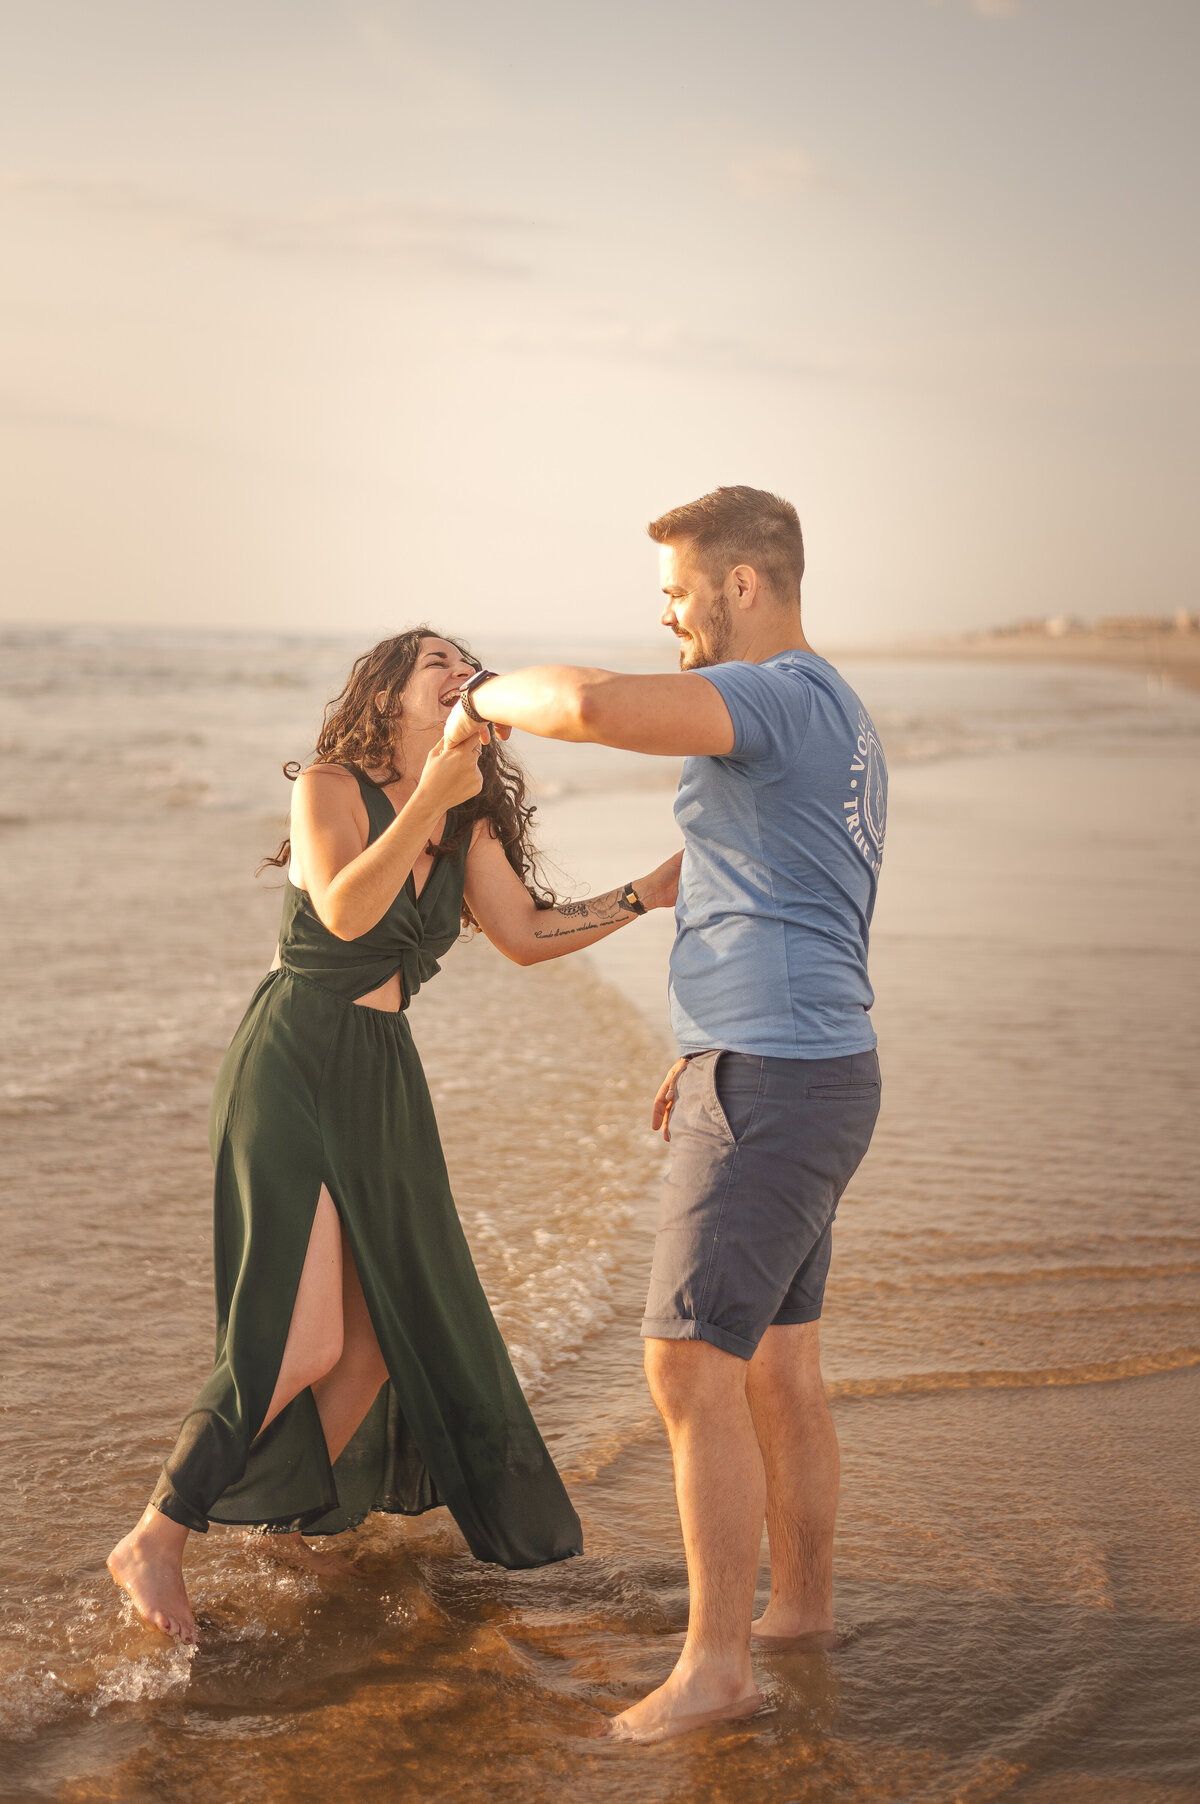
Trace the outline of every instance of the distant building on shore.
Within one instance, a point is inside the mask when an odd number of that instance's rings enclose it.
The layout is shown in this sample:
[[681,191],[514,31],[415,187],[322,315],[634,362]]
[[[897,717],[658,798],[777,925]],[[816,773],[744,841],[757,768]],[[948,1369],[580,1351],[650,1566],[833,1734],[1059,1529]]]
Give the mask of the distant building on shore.
[[1181,608],[1172,615],[1137,615],[1104,617],[1090,623],[1073,616],[1063,615],[1027,619],[969,636],[977,638],[1061,639],[1077,635],[1114,639],[1139,639],[1168,634],[1200,634],[1200,615]]

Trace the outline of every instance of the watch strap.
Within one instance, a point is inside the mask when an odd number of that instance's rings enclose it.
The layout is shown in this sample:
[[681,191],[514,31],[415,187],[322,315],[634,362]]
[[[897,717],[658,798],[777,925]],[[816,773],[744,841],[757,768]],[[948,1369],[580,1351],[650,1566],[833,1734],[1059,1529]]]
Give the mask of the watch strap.
[[466,715],[478,725],[491,724],[478,710],[472,697],[473,690],[497,675],[494,671],[484,669],[476,672],[463,684],[459,692],[459,699]]

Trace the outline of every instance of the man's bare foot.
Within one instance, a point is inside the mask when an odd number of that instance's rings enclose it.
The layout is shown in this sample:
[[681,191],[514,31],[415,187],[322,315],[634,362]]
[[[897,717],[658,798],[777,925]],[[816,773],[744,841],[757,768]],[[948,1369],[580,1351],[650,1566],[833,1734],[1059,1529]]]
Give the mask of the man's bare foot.
[[850,1635],[827,1621],[819,1623],[798,1613],[791,1614],[768,1606],[763,1615],[751,1624],[752,1643],[762,1648],[817,1653],[836,1651],[846,1645]]
[[763,1703],[750,1675],[725,1676],[693,1670],[685,1676],[678,1665],[665,1683],[636,1704],[610,1720],[606,1733],[611,1739],[651,1744],[673,1739],[712,1724],[743,1719],[757,1714]]
[[316,1576],[337,1578],[358,1576],[356,1565],[336,1550],[319,1550],[309,1545],[298,1532],[284,1534],[272,1533],[257,1533],[246,1536],[244,1545],[249,1549],[295,1569],[310,1572]]
[[183,1579],[182,1554],[188,1531],[149,1506],[134,1530],[119,1542],[105,1562],[115,1583],[126,1592],[138,1614],[147,1625],[188,1645],[198,1644],[198,1632]]

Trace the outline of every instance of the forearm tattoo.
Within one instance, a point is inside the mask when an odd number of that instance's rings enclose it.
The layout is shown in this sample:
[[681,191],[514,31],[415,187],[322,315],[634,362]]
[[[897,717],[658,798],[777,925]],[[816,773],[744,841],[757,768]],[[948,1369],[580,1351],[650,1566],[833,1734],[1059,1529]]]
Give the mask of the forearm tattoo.
[[539,914],[533,937],[539,940],[550,940],[622,924],[636,917],[636,912],[622,901],[620,889],[615,889],[600,896],[564,904]]

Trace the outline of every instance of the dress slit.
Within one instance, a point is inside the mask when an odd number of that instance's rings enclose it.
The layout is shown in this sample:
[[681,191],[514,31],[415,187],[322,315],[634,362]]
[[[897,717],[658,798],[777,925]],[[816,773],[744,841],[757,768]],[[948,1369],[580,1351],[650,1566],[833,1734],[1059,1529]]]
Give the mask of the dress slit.
[[[277,1390],[295,1321],[297,1308],[300,1300],[300,1292],[313,1246],[313,1238],[316,1231],[322,1193],[327,1194],[334,1212],[336,1230],[340,1241],[339,1251],[340,1259],[343,1263],[349,1252],[348,1236],[336,1201],[327,1180],[322,1180],[318,1190],[296,1287],[286,1314],[286,1324],[283,1331],[283,1340],[269,1397],[266,1406],[268,1411]],[[251,1447],[263,1431],[262,1423],[249,1434]],[[339,1309],[342,1304],[342,1291],[345,1277],[339,1276]],[[312,1390],[310,1385],[303,1388]],[[247,1422],[248,1431],[251,1425]],[[283,1414],[281,1409],[277,1414]]]

